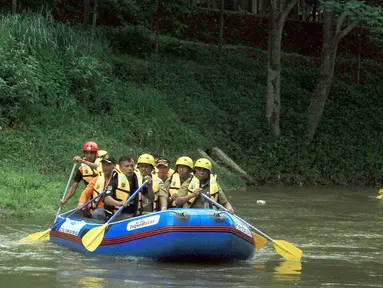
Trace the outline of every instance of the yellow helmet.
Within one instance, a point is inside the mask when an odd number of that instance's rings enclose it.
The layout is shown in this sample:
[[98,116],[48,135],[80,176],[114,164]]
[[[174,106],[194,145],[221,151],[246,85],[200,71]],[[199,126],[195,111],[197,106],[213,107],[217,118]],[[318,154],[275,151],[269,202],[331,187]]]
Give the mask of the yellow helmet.
[[107,151],[103,150],[98,150],[97,155],[97,157],[104,157],[107,153]]
[[149,154],[143,154],[141,155],[140,155],[137,161],[137,164],[148,164],[153,166],[154,169],[155,165],[155,161],[153,156]]
[[197,167],[204,168],[210,171],[211,173],[212,169],[212,164],[208,159],[204,158],[199,158],[201,159],[198,159],[195,163],[194,167],[196,168]]
[[190,167],[192,170],[194,166],[193,164],[193,160],[190,157],[184,156],[178,158],[175,165],[177,166],[178,165],[184,165]]

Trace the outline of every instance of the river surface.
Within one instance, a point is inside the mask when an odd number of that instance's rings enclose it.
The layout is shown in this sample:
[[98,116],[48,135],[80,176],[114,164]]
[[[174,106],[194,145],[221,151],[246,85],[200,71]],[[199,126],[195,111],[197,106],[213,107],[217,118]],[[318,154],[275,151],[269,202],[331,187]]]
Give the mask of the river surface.
[[[91,257],[58,246],[49,242],[38,242],[31,244],[22,244],[17,241],[33,232],[44,231],[50,227],[54,214],[44,219],[17,220],[13,219],[0,219],[0,287],[37,287],[41,288],[60,287],[90,287],[94,288],[113,287],[280,287],[383,287],[383,247],[381,223],[383,219],[383,200],[376,200],[378,188],[290,188],[255,187],[250,191],[240,194],[228,193],[237,214],[266,234],[276,240],[286,240],[303,250],[303,257],[301,262],[286,261],[278,255],[270,242],[250,260],[225,263],[164,263],[151,260],[133,258]],[[265,200],[265,205],[256,204],[257,200]]]

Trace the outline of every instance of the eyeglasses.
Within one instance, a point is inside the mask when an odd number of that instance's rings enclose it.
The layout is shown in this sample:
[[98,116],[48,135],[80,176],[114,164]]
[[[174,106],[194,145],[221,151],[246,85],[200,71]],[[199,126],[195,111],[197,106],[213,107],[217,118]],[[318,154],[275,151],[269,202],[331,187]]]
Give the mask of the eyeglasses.
[[151,165],[148,165],[142,164],[137,166],[139,167],[137,168],[142,169],[153,169]]

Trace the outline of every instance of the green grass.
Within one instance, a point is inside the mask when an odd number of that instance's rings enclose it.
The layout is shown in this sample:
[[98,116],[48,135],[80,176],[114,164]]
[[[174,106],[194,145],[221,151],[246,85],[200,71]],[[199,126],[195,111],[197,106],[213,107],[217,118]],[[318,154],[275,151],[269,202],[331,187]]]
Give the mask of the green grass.
[[[65,179],[63,175],[51,176],[42,175],[36,171],[33,172],[31,169],[9,169],[9,166],[2,165],[0,173],[0,184],[2,188],[0,190],[0,208],[1,210],[0,217],[21,217],[29,215],[40,215],[44,210],[44,213],[54,214],[55,208],[52,202],[57,199],[56,205],[57,204],[65,188]],[[60,190],[62,191],[60,196]]]
[[[381,147],[383,124],[380,120],[383,110],[379,96],[383,86],[375,74],[370,73],[363,85],[355,85],[350,77],[336,78],[317,134],[311,146],[304,145],[306,112],[318,73],[306,57],[285,55],[282,79],[282,103],[281,126],[283,136],[279,139],[271,138],[264,114],[266,87],[266,52],[259,50],[250,50],[254,57],[247,57],[249,50],[243,47],[225,50],[220,56],[216,47],[161,36],[160,55],[152,55],[152,40],[135,28],[98,29],[93,43],[88,33],[61,23],[56,23],[48,16],[34,14],[13,16],[5,15],[0,21],[0,152],[2,159],[0,201],[1,214],[21,217],[33,214],[55,213],[73,163],[71,157],[80,153],[82,143],[90,139],[97,141],[101,148],[110,151],[118,157],[126,153],[135,157],[144,152],[163,154],[174,163],[178,156],[187,154],[195,159],[200,157],[197,150],[218,146],[262,184],[280,182],[290,185],[331,183],[344,184],[370,184],[380,180],[383,160]],[[236,175],[217,170],[226,191],[244,189],[244,182]],[[76,198],[67,207],[75,207]]]

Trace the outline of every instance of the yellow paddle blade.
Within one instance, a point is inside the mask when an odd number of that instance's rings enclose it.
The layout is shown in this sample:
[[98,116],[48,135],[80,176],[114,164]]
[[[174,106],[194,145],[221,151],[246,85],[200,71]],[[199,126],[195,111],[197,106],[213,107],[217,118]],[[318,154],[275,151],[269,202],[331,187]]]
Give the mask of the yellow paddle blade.
[[301,274],[302,268],[302,263],[297,261],[291,261],[287,260],[287,261],[279,263],[279,265],[278,266],[274,268],[276,274]]
[[382,199],[383,198],[383,194],[379,195],[375,198],[379,199]]
[[50,239],[49,234],[51,230],[50,228],[46,230],[41,232],[38,232],[31,234],[28,236],[20,240],[23,242],[28,241],[48,241]]
[[102,241],[104,236],[105,230],[108,225],[106,222],[104,225],[94,228],[90,230],[86,233],[82,239],[82,243],[87,250],[91,252],[95,251]]
[[383,188],[379,190],[378,193],[379,194],[383,194]]
[[267,242],[267,240],[263,237],[259,235],[254,232],[252,232],[253,237],[255,242],[256,251],[258,251],[262,249],[265,245]]
[[274,247],[278,254],[288,260],[299,260],[301,259],[303,254],[302,250],[301,250],[290,243],[286,241],[282,240],[273,240],[273,243]]

